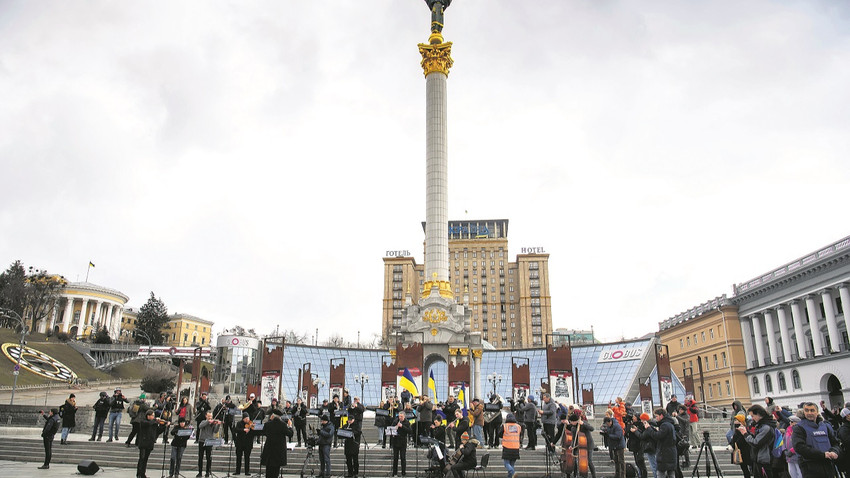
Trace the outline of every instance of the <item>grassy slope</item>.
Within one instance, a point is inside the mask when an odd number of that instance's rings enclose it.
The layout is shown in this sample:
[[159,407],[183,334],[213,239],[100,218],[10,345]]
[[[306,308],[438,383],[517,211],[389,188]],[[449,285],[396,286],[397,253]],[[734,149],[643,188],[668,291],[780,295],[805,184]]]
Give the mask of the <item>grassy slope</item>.
[[[57,342],[52,339],[48,342],[43,334],[27,334],[27,345],[32,348],[44,352],[67,366],[78,375],[81,380],[88,380],[141,379],[147,372],[148,368],[140,361],[133,361],[115,367],[111,373],[102,372],[90,366],[83,356],[68,345]],[[14,362],[0,352],[0,385],[12,385],[14,378],[12,374]],[[42,377],[22,369],[18,379],[18,385],[32,385],[58,382]],[[0,343],[13,342],[18,343],[20,336],[9,329],[0,328]],[[154,365],[153,370],[159,369]]]

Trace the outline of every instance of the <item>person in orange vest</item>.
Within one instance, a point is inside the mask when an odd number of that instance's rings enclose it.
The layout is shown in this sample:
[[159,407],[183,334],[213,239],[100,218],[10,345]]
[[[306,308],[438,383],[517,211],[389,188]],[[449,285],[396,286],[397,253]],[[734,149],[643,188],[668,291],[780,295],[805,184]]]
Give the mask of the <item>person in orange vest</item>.
[[519,450],[520,446],[520,439],[521,427],[512,413],[508,413],[504,424],[500,427],[499,434],[503,448],[502,453],[502,457],[505,467],[508,472],[508,478],[512,478],[515,473],[515,464],[520,456]]

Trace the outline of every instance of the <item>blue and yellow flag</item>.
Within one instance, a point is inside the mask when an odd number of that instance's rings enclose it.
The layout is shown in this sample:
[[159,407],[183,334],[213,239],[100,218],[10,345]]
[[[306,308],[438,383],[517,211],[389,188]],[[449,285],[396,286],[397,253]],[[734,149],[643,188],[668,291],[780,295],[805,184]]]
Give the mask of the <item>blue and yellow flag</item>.
[[415,382],[408,368],[404,368],[403,375],[399,379],[399,385],[403,388],[407,390],[415,397],[420,396]]
[[433,400],[432,401],[436,403],[438,400],[436,390],[435,381],[433,371],[432,369],[429,374],[428,384],[428,388],[431,392]]
[[463,416],[467,416],[467,410],[465,392],[465,383],[462,383],[461,389],[460,390],[458,394],[457,400],[460,402],[462,409]]

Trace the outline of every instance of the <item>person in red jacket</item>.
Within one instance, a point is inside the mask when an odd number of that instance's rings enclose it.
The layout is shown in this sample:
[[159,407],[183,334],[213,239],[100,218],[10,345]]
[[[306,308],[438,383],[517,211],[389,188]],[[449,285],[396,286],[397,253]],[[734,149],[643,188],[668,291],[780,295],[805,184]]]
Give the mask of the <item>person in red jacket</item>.
[[686,408],[689,418],[690,423],[695,423],[699,421],[699,417],[698,414],[699,410],[695,400],[693,396],[687,396],[684,404]]

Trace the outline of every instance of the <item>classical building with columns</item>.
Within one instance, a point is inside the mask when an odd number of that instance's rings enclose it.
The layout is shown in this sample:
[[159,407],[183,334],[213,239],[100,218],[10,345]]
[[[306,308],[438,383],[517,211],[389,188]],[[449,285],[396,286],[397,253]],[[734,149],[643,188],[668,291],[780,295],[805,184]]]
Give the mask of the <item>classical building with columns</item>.
[[842,404],[850,395],[850,352],[847,335],[850,328],[850,318],[844,309],[850,302],[850,235],[836,242],[735,286],[735,295],[730,301],[738,307],[747,367],[746,373],[752,401],[761,401],[767,396],[774,397],[778,404],[794,406],[804,401],[819,402],[823,400],[832,405]]
[[724,294],[659,323],[659,342],[668,346],[671,368],[682,378],[689,393],[693,393],[697,400],[719,410],[730,405],[736,399],[750,406],[751,399],[746,375],[746,360],[737,309]]
[[75,338],[88,336],[101,327],[106,327],[111,337],[118,337],[125,304],[130,300],[128,296],[116,290],[85,282],[69,283],[59,291],[53,311],[49,319],[40,322],[37,329],[41,334],[51,330],[54,334],[64,332]]

